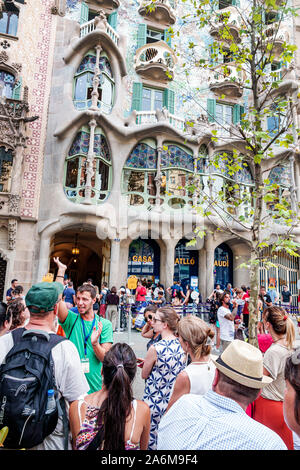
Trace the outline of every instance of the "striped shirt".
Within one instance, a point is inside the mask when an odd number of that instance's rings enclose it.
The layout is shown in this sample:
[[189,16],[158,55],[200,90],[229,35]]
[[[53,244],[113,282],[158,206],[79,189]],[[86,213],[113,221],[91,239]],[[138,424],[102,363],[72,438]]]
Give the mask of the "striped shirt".
[[220,395],[210,389],[204,396],[189,394],[181,397],[162,418],[158,430],[158,450],[287,450],[285,444],[277,434],[265,426],[249,417],[238,403],[231,399]]

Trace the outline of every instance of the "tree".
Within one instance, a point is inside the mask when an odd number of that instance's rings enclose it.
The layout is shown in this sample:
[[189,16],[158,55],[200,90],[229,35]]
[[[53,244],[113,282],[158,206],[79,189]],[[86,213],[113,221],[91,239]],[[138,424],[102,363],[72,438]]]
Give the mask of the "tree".
[[[182,18],[183,24],[193,21],[196,28],[209,32],[212,38],[209,57],[204,57],[203,51],[197,52],[197,44],[190,41],[188,51],[180,53],[187,79],[197,69],[211,72],[210,87],[218,97],[218,103],[229,103],[231,97],[247,97],[248,106],[237,108],[233,122],[228,127],[226,120],[216,115],[213,105],[207,109],[208,119],[215,128],[212,132],[211,142],[215,145],[214,154],[209,156],[209,164],[226,178],[222,187],[216,188],[216,178],[210,177],[206,187],[198,189],[202,199],[197,211],[209,222],[243,240],[251,247],[249,264],[251,293],[249,307],[249,342],[257,346],[259,266],[271,267],[272,263],[265,253],[265,248],[271,245],[271,255],[283,251],[293,256],[299,256],[297,251],[300,246],[292,232],[299,222],[294,172],[295,153],[298,149],[298,136],[296,109],[298,102],[298,86],[294,70],[294,54],[296,49],[287,34],[286,25],[291,24],[296,11],[288,6],[286,0],[255,0],[241,3],[237,0],[185,0],[189,12]],[[280,184],[269,179],[266,174],[280,165],[289,172],[289,182],[285,192]],[[252,186],[245,186],[240,179],[240,174],[248,168],[254,177]],[[205,231],[198,229],[196,235],[205,236]],[[228,144],[224,146],[224,134]],[[175,35],[174,29],[170,29],[171,34]]]

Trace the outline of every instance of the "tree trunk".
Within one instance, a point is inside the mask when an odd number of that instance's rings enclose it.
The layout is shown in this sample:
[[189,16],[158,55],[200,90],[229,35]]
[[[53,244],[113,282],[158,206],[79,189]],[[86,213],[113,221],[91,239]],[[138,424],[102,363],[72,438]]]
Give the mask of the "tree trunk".
[[259,280],[259,264],[257,258],[256,252],[252,248],[251,253],[250,276],[250,286],[251,292],[250,290],[249,309],[249,329],[248,327],[249,335],[249,344],[254,345],[252,346],[258,347],[257,332],[257,325],[259,320],[258,315],[259,314],[258,309],[258,302]]

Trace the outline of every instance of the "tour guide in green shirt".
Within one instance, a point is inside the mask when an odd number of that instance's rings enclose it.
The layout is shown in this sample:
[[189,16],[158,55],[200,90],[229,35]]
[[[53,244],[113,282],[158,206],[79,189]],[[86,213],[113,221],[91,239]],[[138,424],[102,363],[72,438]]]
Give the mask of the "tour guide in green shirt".
[[[93,312],[93,307],[96,297],[96,290],[92,285],[84,284],[77,289],[76,298],[76,303],[79,314],[68,310],[67,306],[64,302],[60,302],[58,308],[58,315],[59,323],[62,327],[68,339],[74,343],[79,353],[82,367],[90,387],[89,394],[98,391],[102,388],[102,378],[101,373],[102,363],[106,352],[111,348],[113,341],[113,331],[111,322],[107,319],[101,318]],[[57,282],[63,282],[66,266],[58,260],[60,258],[54,258],[54,262],[57,264],[58,268],[56,279]]]

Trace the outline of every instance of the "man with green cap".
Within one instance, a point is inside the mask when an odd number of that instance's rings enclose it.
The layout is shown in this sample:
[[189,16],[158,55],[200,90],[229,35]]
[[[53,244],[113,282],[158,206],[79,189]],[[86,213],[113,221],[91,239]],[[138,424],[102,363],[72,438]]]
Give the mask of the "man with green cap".
[[[80,366],[80,359],[76,348],[71,341],[63,340],[54,346],[51,351],[54,365],[54,372],[55,384],[60,397],[64,397],[66,408],[81,395],[87,393],[89,389],[88,384]],[[25,298],[25,302],[30,312],[30,319],[25,328],[27,330],[41,331],[41,333],[56,334],[57,328],[57,307],[63,291],[63,285],[58,282],[40,282],[32,286],[29,290]],[[35,450],[64,450],[64,438],[62,421],[62,417],[59,417],[56,427],[53,433],[46,437],[42,443],[34,447]],[[3,363],[8,353],[14,345],[12,332],[0,337],[0,364]],[[69,441],[69,449],[71,449],[71,444]]]
[[[62,327],[68,339],[74,343],[79,353],[82,368],[90,387],[89,394],[101,390],[102,386],[102,377],[101,372],[103,360],[106,353],[111,347],[113,343],[113,332],[112,323],[108,320],[104,318],[100,318],[93,310],[93,306],[96,300],[96,291],[93,285],[86,283],[77,288],[76,297],[76,305],[78,310],[78,314],[69,310],[64,302],[60,302],[58,312],[59,323]],[[63,283],[66,267],[57,257],[53,259],[58,268],[56,280]]]

